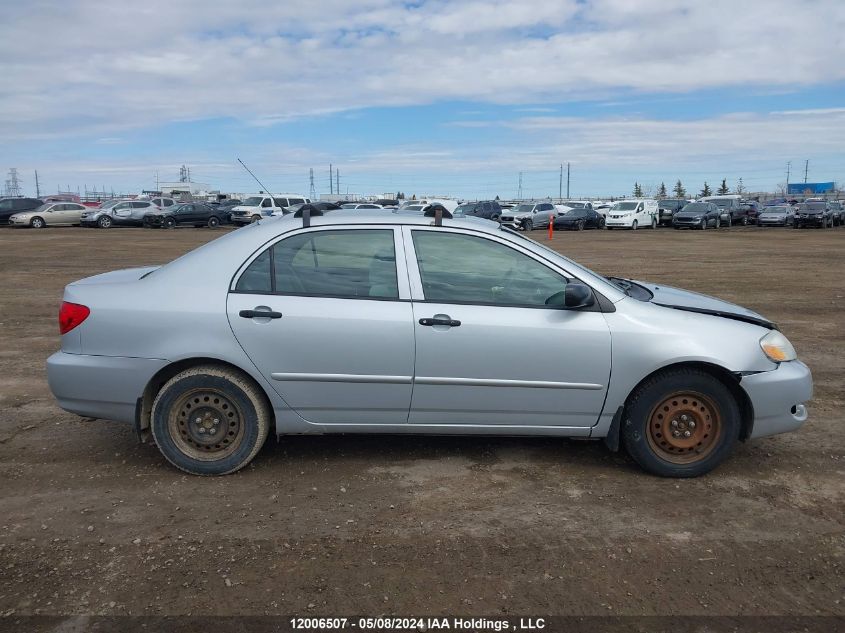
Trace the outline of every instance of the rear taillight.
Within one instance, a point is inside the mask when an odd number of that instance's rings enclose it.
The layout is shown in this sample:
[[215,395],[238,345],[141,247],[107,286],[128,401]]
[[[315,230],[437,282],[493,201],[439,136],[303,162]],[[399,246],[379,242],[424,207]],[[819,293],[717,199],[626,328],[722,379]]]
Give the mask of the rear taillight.
[[60,334],[65,334],[72,330],[82,323],[90,315],[90,309],[83,305],[67,302],[63,302],[60,308],[59,315],[59,326]]

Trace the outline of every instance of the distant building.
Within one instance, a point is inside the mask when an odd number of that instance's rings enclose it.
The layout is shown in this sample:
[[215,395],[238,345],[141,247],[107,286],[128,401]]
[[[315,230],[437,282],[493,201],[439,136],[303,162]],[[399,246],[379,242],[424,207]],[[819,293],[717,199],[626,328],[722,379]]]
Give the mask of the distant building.
[[176,181],[174,182],[159,182],[159,188],[163,195],[168,196],[179,196],[185,194],[192,196],[205,196],[213,188],[208,184],[189,181]]

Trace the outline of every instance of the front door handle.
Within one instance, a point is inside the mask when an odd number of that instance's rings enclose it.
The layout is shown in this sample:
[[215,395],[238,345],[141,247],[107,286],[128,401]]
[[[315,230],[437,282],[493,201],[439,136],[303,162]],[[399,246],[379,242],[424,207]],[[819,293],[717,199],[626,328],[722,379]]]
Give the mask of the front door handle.
[[238,313],[240,317],[249,319],[254,318],[260,318],[277,319],[282,318],[283,314],[281,312],[260,310],[242,310]]
[[446,317],[434,317],[432,318],[423,318],[419,319],[419,324],[425,326],[435,326],[439,325],[442,326],[457,327],[461,325],[461,321],[453,319]]

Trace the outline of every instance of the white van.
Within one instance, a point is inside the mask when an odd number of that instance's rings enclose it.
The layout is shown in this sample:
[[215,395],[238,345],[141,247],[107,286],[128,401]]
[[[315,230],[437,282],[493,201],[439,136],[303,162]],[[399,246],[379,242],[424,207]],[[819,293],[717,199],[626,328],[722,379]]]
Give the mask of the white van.
[[233,207],[231,211],[231,220],[233,224],[247,224],[266,217],[283,215],[287,208],[295,204],[310,203],[310,199],[300,194],[277,194],[273,196],[263,193],[251,195],[245,198],[240,205]]
[[630,199],[616,202],[606,213],[606,229],[621,228],[627,228],[635,230],[640,227],[656,228],[658,221],[658,201],[654,199]]

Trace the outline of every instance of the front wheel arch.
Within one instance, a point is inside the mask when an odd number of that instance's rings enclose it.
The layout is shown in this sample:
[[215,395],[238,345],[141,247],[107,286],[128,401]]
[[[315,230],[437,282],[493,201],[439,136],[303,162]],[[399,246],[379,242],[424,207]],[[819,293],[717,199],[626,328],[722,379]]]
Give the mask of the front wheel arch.
[[696,369],[707,373],[724,384],[733,396],[740,410],[741,418],[741,425],[739,439],[744,442],[750,436],[753,429],[754,413],[753,406],[746,392],[740,385],[740,380],[737,375],[723,367],[716,364],[700,361],[689,361],[666,365],[654,370],[637,383],[626,396],[625,403],[626,408],[633,395],[644,384],[653,378],[656,374],[677,369]]
[[[229,362],[214,358],[199,357],[180,360],[172,363],[159,370],[148,382],[136,406],[136,418],[135,422],[136,432],[141,442],[146,442],[150,437],[152,405],[157,395],[162,388],[171,378],[188,369],[199,366],[215,366],[242,374],[244,379],[252,383],[263,396],[270,411],[274,412],[273,406],[265,388],[247,371]],[[275,432],[275,414],[271,427],[271,432]]]

